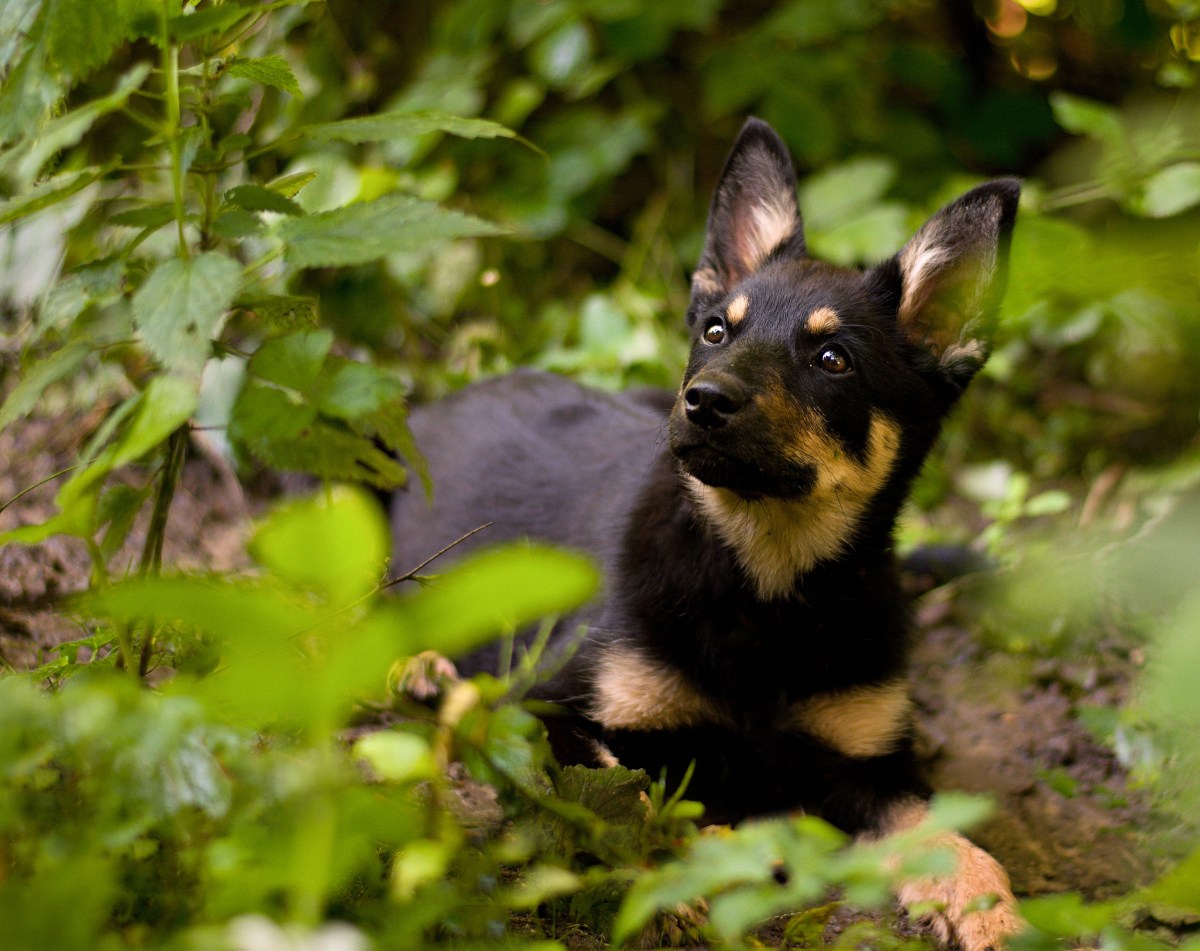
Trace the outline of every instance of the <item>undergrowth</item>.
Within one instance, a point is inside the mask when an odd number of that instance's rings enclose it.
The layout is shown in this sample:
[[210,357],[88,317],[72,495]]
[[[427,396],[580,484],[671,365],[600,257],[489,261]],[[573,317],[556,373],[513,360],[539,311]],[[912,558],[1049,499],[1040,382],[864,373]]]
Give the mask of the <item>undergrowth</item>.
[[[549,756],[543,727],[524,702],[538,657],[516,655],[509,676],[451,684],[438,705],[417,705],[396,687],[410,659],[430,650],[450,658],[580,605],[598,585],[593,568],[570,554],[526,546],[484,554],[428,579],[387,576],[387,527],[375,499],[347,482],[387,491],[422,473],[405,424],[409,386],[431,393],[523,359],[604,385],[671,382],[681,346],[658,318],[683,311],[683,258],[695,259],[695,233],[665,242],[682,180],[678,150],[662,153],[660,190],[636,208],[628,241],[591,222],[605,210],[598,196],[647,155],[670,110],[637,87],[673,41],[686,53],[715,22],[721,4],[456,3],[433,15],[429,53],[380,109],[368,55],[336,79],[328,62],[347,53],[338,24],[370,33],[369,17],[332,20],[319,3],[33,0],[0,6],[0,223],[19,372],[0,409],[1,428],[59,398],[100,411],[78,465],[54,477],[55,515],[3,533],[0,544],[36,544],[57,533],[78,539],[91,554],[91,589],[68,609],[86,631],[44,667],[0,676],[0,917],[5,948],[527,946],[702,939],[724,946],[755,945],[762,921],[774,918],[781,947],[819,945],[833,904],[887,909],[896,878],[946,868],[921,837],[978,821],[986,805],[954,796],[937,801],[930,830],[886,843],[852,843],[815,817],[783,818],[700,832],[701,807],[640,772],[559,767]],[[949,440],[947,469],[928,473],[920,491],[926,508],[959,492],[990,506],[985,541],[1020,586],[990,602],[1008,612],[1006,650],[1057,649],[1109,597],[1136,615],[1158,651],[1124,735],[1153,723],[1149,769],[1171,779],[1170,807],[1194,816],[1198,729],[1195,578],[1172,569],[1193,545],[1169,526],[1095,552],[1018,544],[1034,526],[1075,512],[1074,496],[1051,484],[1127,459],[1148,420],[1187,434],[1197,411],[1193,213],[1200,193],[1187,100],[1150,135],[1146,109],[1116,108],[1062,90],[1044,100],[1011,97],[1044,148],[1059,126],[1088,144],[1074,180],[1027,187],[1003,338],[977,404]],[[815,252],[845,264],[890,253],[941,194],[959,190],[950,153],[915,113],[875,108],[891,94],[879,44],[894,41],[896,72],[932,95],[925,67],[966,89],[954,58],[896,27],[917,5],[823,0],[725,23],[736,35],[697,66],[715,120],[760,108],[814,167],[800,195]],[[195,442],[238,464],[311,473],[325,491],[281,505],[259,524],[251,548],[257,570],[241,576],[179,576],[163,570],[163,546],[185,454]],[[1013,945],[1031,951],[1081,937],[1115,950],[1163,947],[1134,928],[1140,908],[1157,905],[1200,915],[1200,853],[1189,839],[1175,868],[1153,886],[1100,905],[1068,893],[1023,902],[1030,928]],[[1032,394],[1054,374],[1076,375],[1150,412],[1126,417],[1068,404],[1048,422]],[[580,295],[543,259],[543,243],[562,238],[609,263],[615,278]],[[953,123],[987,163],[1017,161],[1013,137],[971,132],[969,107],[954,107]],[[1136,494],[1137,506],[1189,496],[1199,480],[1190,458]],[[837,937],[838,947],[906,945],[888,927],[861,924]],[[1107,233],[1063,213],[1100,199],[1122,210]],[[463,783],[494,789],[498,809],[489,819],[459,804]],[[849,157],[884,128],[911,153]],[[132,569],[113,569],[140,516],[147,529]],[[995,433],[1002,469],[980,467],[978,433]],[[1190,56],[1187,14],[1172,3],[1177,53]],[[1172,60],[1159,79],[1184,86],[1190,66]],[[762,83],[789,70],[814,85]]]

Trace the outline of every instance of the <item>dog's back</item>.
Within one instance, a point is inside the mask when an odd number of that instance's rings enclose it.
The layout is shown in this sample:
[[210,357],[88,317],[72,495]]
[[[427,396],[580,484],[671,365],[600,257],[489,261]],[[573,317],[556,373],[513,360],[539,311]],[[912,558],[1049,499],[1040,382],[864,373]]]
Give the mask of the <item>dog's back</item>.
[[[427,463],[433,487],[432,504],[416,483],[397,495],[393,504],[394,568],[405,571],[483,524],[492,523],[446,555],[449,562],[475,548],[528,538],[589,553],[606,576],[614,572],[625,524],[663,444],[670,396],[646,391],[616,394],[586,389],[566,379],[549,374],[521,371],[473,385],[438,403],[415,409],[409,422]],[[485,651],[459,664],[464,673],[488,669],[495,652]]]

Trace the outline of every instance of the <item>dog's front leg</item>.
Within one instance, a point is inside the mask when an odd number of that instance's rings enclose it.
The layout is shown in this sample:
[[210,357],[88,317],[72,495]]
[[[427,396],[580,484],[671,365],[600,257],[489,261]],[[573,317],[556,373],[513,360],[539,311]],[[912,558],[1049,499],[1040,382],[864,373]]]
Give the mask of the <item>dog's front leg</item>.
[[[925,819],[928,791],[918,774],[908,739],[889,739],[892,749],[879,755],[850,756],[826,742],[800,732],[781,732],[755,737],[713,726],[669,731],[607,731],[605,742],[625,766],[666,767],[668,777],[682,777],[690,761],[696,764],[688,795],[706,804],[710,817],[731,820],[758,815],[785,814],[801,807],[864,841],[877,840],[916,828]],[[1021,924],[1006,873],[992,857],[957,833],[939,833],[936,842],[952,851],[957,868],[947,875],[909,881],[898,890],[901,902],[929,923],[945,944],[957,944],[965,951],[1000,949]]]
[[[949,874],[911,880],[900,886],[898,897],[910,912],[928,922],[943,943],[957,945],[966,951],[984,951],[1001,948],[1022,926],[1007,873],[991,855],[958,833],[942,832],[934,834],[930,844],[948,850],[954,858],[956,868]],[[884,815],[879,832],[885,836],[896,835],[918,828],[927,817],[927,806],[923,800],[914,798],[896,804]]]

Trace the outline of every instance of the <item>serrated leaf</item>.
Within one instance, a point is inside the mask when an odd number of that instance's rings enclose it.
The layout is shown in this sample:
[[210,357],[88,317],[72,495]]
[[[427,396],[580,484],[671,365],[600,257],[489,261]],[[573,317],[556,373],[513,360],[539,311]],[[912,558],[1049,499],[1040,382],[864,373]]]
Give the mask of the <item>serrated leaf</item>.
[[267,188],[289,198],[293,198],[305,187],[317,177],[318,171],[303,171],[285,175],[267,184]]
[[46,4],[48,53],[53,63],[70,76],[80,76],[105,62],[117,45],[125,39],[127,4],[98,3],[93,0],[52,0]]
[[289,218],[280,222],[279,235],[287,244],[286,255],[291,264],[299,268],[340,266],[367,263],[390,254],[424,249],[432,242],[456,238],[490,236],[505,234],[507,229],[467,214],[444,209],[435,204],[411,196],[392,194],[373,201],[356,204],[302,218]]
[[248,365],[248,372],[273,383],[307,394],[317,381],[333,342],[333,333],[327,330],[297,332],[265,342],[252,357]]
[[303,215],[304,211],[298,204],[276,190],[256,185],[241,185],[226,192],[226,200],[232,204],[249,211],[266,211],[289,215]]
[[352,143],[373,142],[416,137],[433,132],[442,132],[465,138],[500,138],[521,139],[516,133],[500,124],[486,119],[471,118],[445,113],[429,111],[387,113],[341,120],[309,126],[304,131],[307,136],[318,141],[344,141]]
[[264,57],[253,59],[236,59],[227,64],[227,71],[229,75],[250,80],[257,83],[279,89],[293,96],[301,96],[301,89],[288,63],[281,55],[273,54]]
[[272,328],[280,330],[290,330],[314,328],[317,322],[317,301],[311,298],[289,295],[262,295],[258,296],[240,297],[235,300],[235,306],[249,312]]
[[1200,204],[1200,162],[1181,162],[1161,170],[1153,175],[1146,181],[1142,203],[1142,212],[1153,218],[1167,218]]
[[19,195],[0,204],[0,226],[5,224],[32,215],[56,204],[77,193],[91,184],[104,174],[105,169],[91,168],[53,177],[34,187],[23,195]]
[[4,429],[15,420],[24,416],[36,407],[44,392],[49,386],[70,376],[80,367],[90,351],[88,343],[76,341],[47,356],[42,357],[35,361],[30,369],[22,375],[19,382],[13,389],[0,407],[0,429]]
[[[315,407],[301,401],[276,387],[265,385],[253,379],[248,379],[237,397],[231,414],[229,434],[231,439],[252,448],[284,443],[297,438],[316,421],[317,413]],[[268,449],[257,453],[267,463]]]
[[372,440],[317,418],[308,426],[288,439],[258,436],[245,440],[248,450],[264,464],[287,471],[305,472],[326,480],[342,480],[364,483],[380,489],[389,490],[404,485],[407,475],[405,468],[389,454],[378,447]]
[[217,252],[208,252],[190,260],[172,259],[159,265],[132,299],[133,312],[143,339],[151,352],[166,368],[198,377],[210,352],[212,339],[216,334],[240,285],[241,267],[235,260]]
[[212,226],[213,233],[227,241],[238,241],[264,232],[265,227],[260,219],[256,215],[241,208],[229,208],[217,215]]

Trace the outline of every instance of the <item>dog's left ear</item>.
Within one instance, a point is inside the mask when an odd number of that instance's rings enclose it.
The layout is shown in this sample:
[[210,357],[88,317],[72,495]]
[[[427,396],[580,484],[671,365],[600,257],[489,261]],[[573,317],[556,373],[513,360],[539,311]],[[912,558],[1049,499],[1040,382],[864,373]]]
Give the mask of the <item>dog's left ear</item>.
[[725,295],[737,284],[756,271],[784,244],[787,254],[804,254],[803,229],[796,196],[796,175],[786,146],[769,124],[751,117],[744,125],[726,161],[709,213],[704,250],[692,282],[692,306],[689,311],[689,324],[693,321],[698,306],[711,299]]
[[922,364],[939,371],[958,387],[963,387],[986,360],[989,351],[991,323],[1006,283],[1008,251],[1019,199],[1020,183],[1014,179],[999,179],[975,188],[937,212],[893,259],[880,266],[876,273],[889,284],[899,283],[897,321],[902,334],[923,352]]

